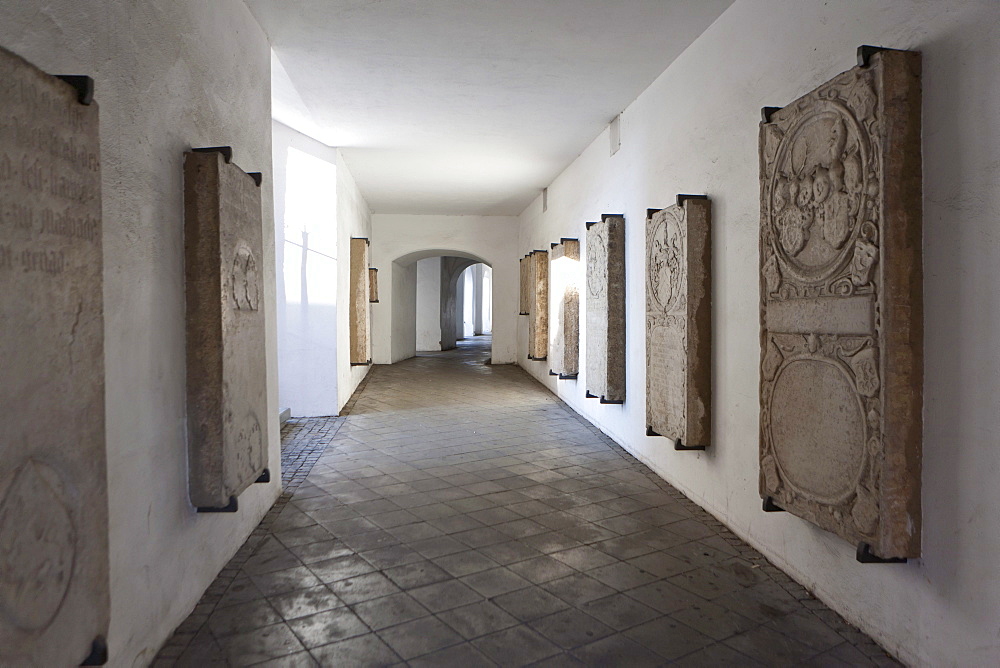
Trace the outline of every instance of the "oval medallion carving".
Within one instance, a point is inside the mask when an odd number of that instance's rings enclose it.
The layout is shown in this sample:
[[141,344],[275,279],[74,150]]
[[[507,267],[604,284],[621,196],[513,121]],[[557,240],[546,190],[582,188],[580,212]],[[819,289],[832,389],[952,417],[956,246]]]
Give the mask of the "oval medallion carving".
[[791,361],[780,370],[775,380],[771,403],[771,441],[783,479],[801,494],[813,500],[829,504],[841,502],[855,492],[865,464],[866,423],[863,408],[847,374],[833,362],[814,359],[797,359]]
[[656,225],[649,231],[647,239],[647,265],[650,294],[655,308],[662,312],[674,311],[684,306],[682,281],[683,277],[681,271],[684,260],[684,229],[678,212],[666,208],[659,217]]
[[72,578],[76,548],[76,532],[69,512],[58,490],[60,486],[58,473],[43,464],[28,460],[7,481],[0,505],[0,614],[14,626],[25,631],[38,631],[48,627],[62,606]]

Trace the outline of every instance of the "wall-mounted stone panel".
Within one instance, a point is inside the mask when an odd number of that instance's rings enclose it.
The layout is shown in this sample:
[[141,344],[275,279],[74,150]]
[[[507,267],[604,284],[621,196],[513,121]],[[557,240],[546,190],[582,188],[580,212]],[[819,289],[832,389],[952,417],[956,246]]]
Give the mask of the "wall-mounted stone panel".
[[548,323],[549,311],[549,255],[547,251],[538,250],[531,253],[527,259],[529,263],[529,335],[528,358],[535,360],[547,360],[549,337]]
[[711,438],[711,203],[707,198],[682,197],[680,203],[658,211],[650,211],[646,224],[646,403],[647,434],[664,436],[674,441],[678,448],[709,446]]
[[550,358],[551,364],[550,369],[562,379],[576,378],[579,370],[579,339],[580,329],[579,306],[580,243],[578,239],[563,238],[558,244],[553,244],[551,252],[550,283],[555,304],[555,331],[552,341]]
[[760,239],[761,373],[760,493],[775,504],[885,558],[920,556],[920,480],[922,381],[921,138],[920,55],[909,51],[865,52],[866,64],[850,69],[780,110],[767,109],[760,130],[761,220]]
[[90,654],[94,640],[107,634],[109,615],[108,493],[105,437],[101,177],[98,107],[67,83],[45,73],[10,52],[0,49],[0,285],[0,359],[3,365],[0,404],[0,666],[77,666]]
[[210,150],[185,153],[185,267],[187,318],[187,402],[190,498],[194,505],[203,508],[223,508],[259,477],[267,464],[266,407],[265,318],[263,307],[263,236],[260,182],[229,161],[230,153]]
[[626,391],[625,250],[625,219],[621,216],[605,214],[600,222],[587,224],[586,241],[587,264],[586,269],[587,296],[586,305],[586,387],[588,396],[600,399],[602,403],[624,403]]
[[531,296],[530,282],[531,278],[530,255],[527,255],[519,260],[519,315],[529,315]]
[[368,238],[352,238],[350,242],[350,301],[349,305],[350,349],[350,364],[355,365],[364,365],[370,363],[371,359],[370,323],[369,242]]
[[368,272],[369,274],[369,303],[379,303],[378,280],[378,268],[369,268]]

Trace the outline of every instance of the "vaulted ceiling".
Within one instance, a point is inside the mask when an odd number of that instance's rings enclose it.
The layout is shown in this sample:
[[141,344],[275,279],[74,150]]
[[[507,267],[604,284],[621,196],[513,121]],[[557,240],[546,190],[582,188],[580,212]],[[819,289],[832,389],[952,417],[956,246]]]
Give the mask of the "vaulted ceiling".
[[272,41],[274,118],[344,152],[345,160],[373,210],[380,213],[516,215],[522,211],[597,135],[731,4],[732,0],[245,0]]

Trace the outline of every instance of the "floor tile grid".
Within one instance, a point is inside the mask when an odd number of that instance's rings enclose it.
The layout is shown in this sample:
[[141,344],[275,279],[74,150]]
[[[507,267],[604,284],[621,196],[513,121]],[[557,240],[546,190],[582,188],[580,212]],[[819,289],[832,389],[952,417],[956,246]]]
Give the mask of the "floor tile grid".
[[657,665],[675,660],[684,665],[795,665],[877,665],[891,662],[879,649],[701,510],[513,366],[484,368],[469,349],[458,354],[422,357],[369,374],[370,387],[354,396],[358,406],[261,544],[212,617],[207,642],[198,643],[178,662],[184,665],[245,665],[259,661],[278,665],[382,665],[406,660],[411,665],[519,665],[528,662]]

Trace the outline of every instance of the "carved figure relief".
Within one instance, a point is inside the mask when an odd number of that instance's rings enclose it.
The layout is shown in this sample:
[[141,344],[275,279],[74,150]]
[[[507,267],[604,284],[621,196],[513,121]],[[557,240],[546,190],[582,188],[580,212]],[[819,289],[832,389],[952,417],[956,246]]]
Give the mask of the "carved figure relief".
[[558,243],[552,245],[551,255],[550,284],[555,303],[555,331],[551,346],[551,371],[557,374],[560,379],[576,379],[579,368],[579,293],[578,280],[580,268],[580,242],[576,239],[564,238]]
[[701,449],[709,444],[711,423],[711,207],[708,199],[679,196],[682,203],[658,211],[650,210],[646,225],[646,373],[647,385],[646,400],[647,434],[664,436],[674,441],[677,449]]
[[267,444],[256,416],[267,415],[264,317],[259,259],[263,254],[263,227],[259,181],[231,162],[231,150],[206,149],[185,153],[185,267],[187,302],[187,394],[190,501],[198,508],[223,508],[258,478],[267,464]]
[[773,114],[761,126],[761,378],[760,491],[774,503],[856,543],[865,543],[881,558],[919,556],[920,538],[919,473],[922,346],[920,228],[920,58],[914,52],[882,51],[872,55],[870,63],[847,71]]
[[107,635],[110,605],[109,580],[107,463],[106,456],[101,183],[99,109],[83,85],[75,86],[46,73],[0,47],[0,286],[0,357],[3,361],[0,407],[0,666],[78,666]]
[[587,298],[586,303],[586,382],[587,396],[600,399],[602,403],[624,403],[625,396],[625,221],[622,216],[604,215],[599,223],[587,223],[586,242],[587,265],[586,270]]

